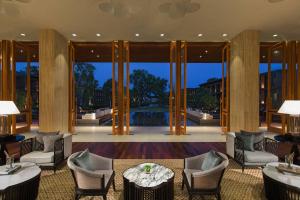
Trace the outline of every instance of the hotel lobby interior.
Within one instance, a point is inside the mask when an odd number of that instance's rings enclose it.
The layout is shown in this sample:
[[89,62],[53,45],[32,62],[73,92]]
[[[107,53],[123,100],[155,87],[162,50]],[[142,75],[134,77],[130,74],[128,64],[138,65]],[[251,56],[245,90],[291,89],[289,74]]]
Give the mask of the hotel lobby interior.
[[70,199],[121,200],[195,200],[203,199],[232,200],[300,200],[300,11],[300,0],[164,0],[158,1],[148,0],[0,0],[0,200],[66,200]]

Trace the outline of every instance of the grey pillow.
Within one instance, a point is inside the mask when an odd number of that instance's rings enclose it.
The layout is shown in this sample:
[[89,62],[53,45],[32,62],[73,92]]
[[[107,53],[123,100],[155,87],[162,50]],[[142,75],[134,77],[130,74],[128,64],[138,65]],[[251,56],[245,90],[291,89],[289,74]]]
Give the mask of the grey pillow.
[[44,136],[43,138],[44,148],[44,152],[50,152],[54,151],[54,147],[55,141],[56,141],[62,138],[63,136],[63,134],[58,134],[60,135],[56,135]]
[[253,151],[255,151],[254,146],[254,135],[252,134],[239,133],[235,135],[237,136],[235,137],[239,138],[242,142],[243,141],[244,146],[244,150]]
[[214,151],[209,151],[205,157],[203,161],[201,166],[201,170],[205,171],[211,169],[215,167],[221,163],[223,159]]
[[74,159],[73,157],[73,162],[78,166],[82,168],[90,171],[94,171],[96,170],[94,164],[94,163],[90,155],[90,153],[88,149],[86,149],[77,156]]
[[264,136],[265,136],[264,132],[253,132],[242,130],[241,129],[241,134],[247,135],[251,135],[250,134],[254,135],[254,143],[258,143],[263,141],[264,140]]
[[52,136],[60,134],[59,133],[59,131],[49,132],[39,132],[38,130],[36,137],[36,141],[42,144],[43,144],[43,137],[46,136]]

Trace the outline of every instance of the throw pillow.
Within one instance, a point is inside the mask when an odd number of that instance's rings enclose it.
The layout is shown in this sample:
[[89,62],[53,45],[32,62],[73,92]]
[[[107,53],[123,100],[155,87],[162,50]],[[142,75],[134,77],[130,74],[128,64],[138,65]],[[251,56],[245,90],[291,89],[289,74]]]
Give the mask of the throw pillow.
[[223,159],[214,151],[209,151],[205,157],[203,161],[201,166],[201,170],[205,171],[213,168],[221,163]]
[[36,141],[42,144],[43,144],[43,137],[45,136],[49,136],[58,135],[59,133],[59,131],[51,132],[39,132],[38,130],[36,137]]
[[236,137],[242,141],[243,141],[244,146],[244,150],[253,151],[255,151],[254,146],[254,135],[252,134],[248,134],[238,133],[240,134],[236,134]]
[[90,155],[90,153],[88,149],[85,150],[73,159],[73,162],[78,166],[89,171],[94,171],[96,170],[94,164],[94,163]]
[[44,152],[50,152],[54,151],[54,147],[55,141],[56,141],[62,138],[64,136],[61,134],[57,135],[45,136],[43,138],[44,148]]
[[254,137],[253,146],[254,146],[254,150],[262,151],[264,148],[264,139],[265,135],[264,132],[252,132],[241,130],[241,133],[245,135],[250,135],[251,133]]

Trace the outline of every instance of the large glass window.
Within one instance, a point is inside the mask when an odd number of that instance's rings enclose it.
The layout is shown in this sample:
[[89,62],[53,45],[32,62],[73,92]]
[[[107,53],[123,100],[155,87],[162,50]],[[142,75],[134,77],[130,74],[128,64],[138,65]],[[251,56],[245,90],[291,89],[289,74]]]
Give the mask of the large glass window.
[[220,103],[221,95],[222,73],[222,63],[188,63],[187,66],[187,119],[187,125],[214,126],[220,126]]

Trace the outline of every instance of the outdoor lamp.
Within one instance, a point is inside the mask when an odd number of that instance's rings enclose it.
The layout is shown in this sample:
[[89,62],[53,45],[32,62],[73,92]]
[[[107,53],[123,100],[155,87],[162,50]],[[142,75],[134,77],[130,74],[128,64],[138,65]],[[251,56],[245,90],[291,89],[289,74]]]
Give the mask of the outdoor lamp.
[[6,128],[7,116],[9,115],[20,114],[20,113],[18,109],[13,101],[0,101],[0,117],[4,117],[2,122],[2,134],[5,134]]
[[294,135],[296,135],[300,134],[300,100],[286,100],[282,105],[279,110],[278,113],[285,114],[289,115],[289,122],[290,128],[289,132]]

